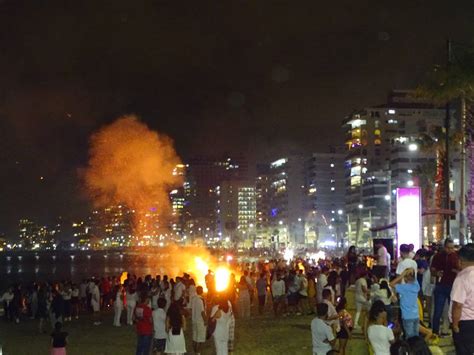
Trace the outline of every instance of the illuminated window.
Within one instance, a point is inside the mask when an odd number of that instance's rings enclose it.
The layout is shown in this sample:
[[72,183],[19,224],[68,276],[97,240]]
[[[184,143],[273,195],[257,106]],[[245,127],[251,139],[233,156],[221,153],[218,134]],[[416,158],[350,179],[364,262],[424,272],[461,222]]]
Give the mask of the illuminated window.
[[361,177],[359,176],[354,176],[352,177],[351,178],[351,186],[357,186],[361,184]]

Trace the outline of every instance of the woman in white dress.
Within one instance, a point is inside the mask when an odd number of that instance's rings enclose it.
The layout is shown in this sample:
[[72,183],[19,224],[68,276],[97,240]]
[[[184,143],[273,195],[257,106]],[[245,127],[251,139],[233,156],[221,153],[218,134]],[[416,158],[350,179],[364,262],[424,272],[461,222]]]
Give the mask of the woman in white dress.
[[170,306],[167,313],[166,324],[167,337],[165,351],[166,354],[173,354],[177,355],[186,353],[186,348],[185,341],[184,332],[186,328],[186,320],[184,316],[181,311],[180,307],[178,303],[173,302]]
[[138,298],[136,291],[134,287],[135,286],[128,286],[126,293],[127,316],[127,324],[129,325],[133,325],[133,317],[134,311]]
[[121,285],[117,285],[119,286],[116,286],[115,294],[114,309],[114,319],[113,326],[119,327],[121,324],[120,320],[122,312],[124,307],[123,298],[123,286]]
[[212,321],[216,320],[216,327],[213,334],[216,351],[216,355],[228,355],[228,343],[229,339],[230,327],[232,320],[232,310],[230,302],[226,299],[221,299],[219,303],[213,307],[211,313],[211,317]]

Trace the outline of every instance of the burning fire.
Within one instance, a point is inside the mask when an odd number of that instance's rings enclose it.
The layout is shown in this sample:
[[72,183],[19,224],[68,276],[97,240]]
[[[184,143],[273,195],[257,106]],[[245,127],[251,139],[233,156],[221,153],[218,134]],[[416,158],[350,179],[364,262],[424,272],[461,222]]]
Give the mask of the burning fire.
[[210,266],[202,257],[198,256],[194,258],[195,263],[195,267],[188,271],[193,275],[196,279],[197,284],[201,285],[205,289],[207,289],[205,283],[205,276],[209,269],[215,270],[214,274],[215,278],[216,291],[219,292],[226,290],[229,284],[231,271],[227,267],[223,266],[218,266],[215,264]]
[[298,262],[298,269],[303,271],[304,272],[305,272],[305,268],[303,264],[301,263],[303,262]]
[[215,275],[216,291],[219,292],[225,291],[228,288],[230,279],[230,270],[225,267],[220,267],[216,270]]
[[124,271],[124,273],[123,271],[120,277],[120,284],[123,285],[125,281],[126,279],[127,281],[128,276],[128,272]]

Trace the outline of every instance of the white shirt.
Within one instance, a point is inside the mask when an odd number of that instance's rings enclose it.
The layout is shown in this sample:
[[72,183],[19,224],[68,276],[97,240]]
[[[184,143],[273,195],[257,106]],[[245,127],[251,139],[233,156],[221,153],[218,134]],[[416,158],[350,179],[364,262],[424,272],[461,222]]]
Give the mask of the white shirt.
[[397,275],[401,275],[404,270],[409,268],[413,268],[416,276],[417,272],[417,264],[414,260],[409,258],[405,258],[399,262],[397,266],[396,273]]
[[390,341],[394,341],[394,336],[393,331],[389,328],[382,325],[377,325],[375,324],[368,327],[368,337],[374,351],[375,355],[390,355]]
[[171,289],[169,288],[165,290],[163,290],[164,297],[166,301],[165,311],[167,312],[168,308],[170,307],[171,301]]
[[387,266],[387,249],[383,245],[379,247],[377,251],[377,265],[382,266]]
[[0,299],[0,301],[5,301],[9,306],[9,303],[13,300],[14,296],[14,294],[12,292],[6,291]]
[[72,293],[71,289],[67,289],[63,291],[62,294],[64,300],[69,300],[67,301],[71,300],[72,294]]
[[307,277],[301,276],[299,277],[300,283],[300,287],[299,294],[303,296],[308,296],[307,289],[308,291],[308,282],[306,278]]
[[173,289],[174,293],[174,301],[176,301],[182,298],[183,295],[185,290],[185,286],[183,283],[179,282],[177,283],[176,283]]
[[196,295],[191,298],[190,304],[191,302],[191,308],[192,322],[195,323],[200,322],[204,322],[203,318],[202,317],[202,312],[205,311],[204,305],[204,301],[201,296]]
[[188,293],[189,299],[190,299],[196,295],[196,286],[194,285],[190,285],[187,291]]
[[118,306],[122,306],[123,308],[123,302],[121,298],[122,293],[119,289],[119,291],[117,291],[115,300],[115,304]]
[[[337,315],[338,315],[338,313],[335,308],[333,304],[328,300],[323,300],[322,302],[328,305],[328,315],[327,313],[328,318],[331,318]],[[332,326],[334,325],[337,332],[340,330],[340,325],[339,318],[332,320],[325,320],[325,323],[330,326]]]
[[317,298],[318,302],[321,302],[322,300],[322,292],[324,288],[327,284],[327,276],[323,273],[322,273],[318,276],[317,281],[316,287],[317,289]]
[[91,293],[91,302],[96,302],[98,305],[100,302],[100,294],[99,289],[97,285],[96,285],[92,288]]
[[166,314],[164,310],[165,309],[159,308],[155,309],[152,313],[154,332],[154,338],[157,339],[166,339],[167,337],[166,326],[165,321],[166,323]]
[[314,318],[311,323],[311,329],[313,350],[313,354],[320,355],[326,355],[332,348],[330,344],[326,341],[330,341],[334,340],[334,335],[332,329],[322,320],[318,318]]
[[126,301],[127,305],[134,306],[136,305],[138,298],[138,296],[136,292],[135,292],[132,294],[127,291],[126,294]]
[[388,297],[388,293],[386,289],[380,289],[380,288],[374,292],[373,299],[374,301],[378,299],[382,301],[383,301],[384,305],[390,305],[391,303],[391,298]]
[[276,297],[285,295],[285,284],[283,280],[274,280],[272,283],[271,288],[273,297]]

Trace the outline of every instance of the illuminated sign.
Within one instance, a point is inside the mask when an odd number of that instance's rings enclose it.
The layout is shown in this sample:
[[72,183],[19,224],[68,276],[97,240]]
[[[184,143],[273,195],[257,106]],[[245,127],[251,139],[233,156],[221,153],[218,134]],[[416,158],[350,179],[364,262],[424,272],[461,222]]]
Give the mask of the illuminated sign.
[[414,244],[414,250],[418,250],[421,246],[421,189],[418,187],[411,187],[407,188],[397,188],[397,203],[396,207],[397,215],[397,241],[399,247],[402,244]]

